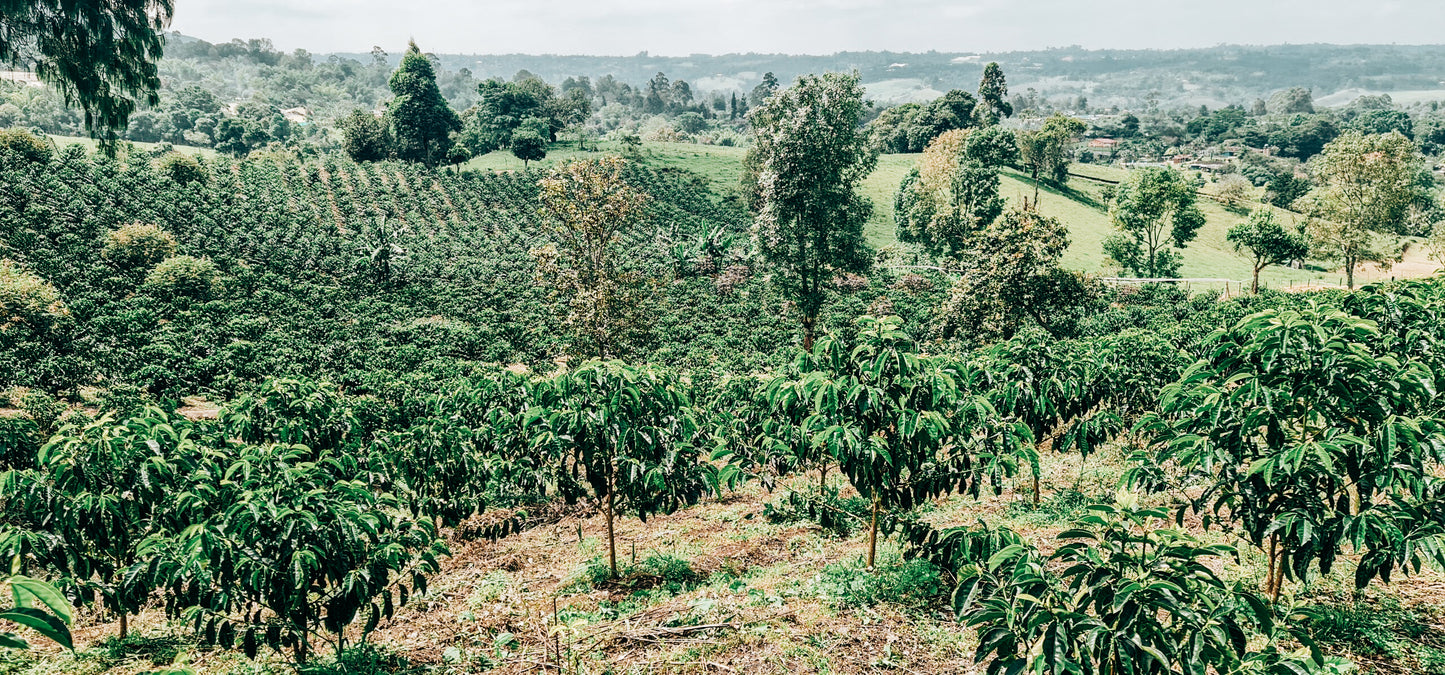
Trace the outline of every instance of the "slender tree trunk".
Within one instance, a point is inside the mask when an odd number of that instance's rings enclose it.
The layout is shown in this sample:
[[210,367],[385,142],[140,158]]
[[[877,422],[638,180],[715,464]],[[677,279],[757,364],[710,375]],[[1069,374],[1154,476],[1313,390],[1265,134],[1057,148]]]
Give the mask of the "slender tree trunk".
[[1261,268],[1256,266],[1253,271],[1251,294],[1257,294],[1259,289],[1259,279]]
[[815,333],[816,317],[811,315],[804,315],[802,321],[802,325],[804,333],[803,349],[807,352],[812,353],[815,340]]
[[878,518],[881,505],[879,498],[875,495],[873,500],[870,527],[869,546],[867,560],[867,568],[872,571],[875,566],[878,526]]
[[609,489],[605,513],[609,550],[609,561],[611,574],[614,579],[619,576],[615,541],[614,526],[614,509],[613,492],[609,484]]
[[119,612],[120,616],[119,627],[119,636],[121,640],[125,640],[128,636],[128,614],[123,610]]
[[824,493],[826,486],[826,478],[828,467],[827,456],[823,455],[821,459],[819,489],[819,493],[820,497]]
[[1271,535],[1270,542],[1270,547],[1268,553],[1268,567],[1266,585],[1265,589],[1266,593],[1273,593],[1274,580],[1277,564],[1278,533]]
[[1032,472],[1033,504],[1037,508],[1041,502],[1041,494],[1040,477],[1038,468],[1034,468]]

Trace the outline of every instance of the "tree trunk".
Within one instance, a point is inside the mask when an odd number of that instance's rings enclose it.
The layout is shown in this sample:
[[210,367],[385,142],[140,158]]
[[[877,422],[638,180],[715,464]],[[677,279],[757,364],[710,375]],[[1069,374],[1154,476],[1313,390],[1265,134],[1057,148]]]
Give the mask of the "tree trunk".
[[1273,593],[1275,573],[1276,573],[1277,562],[1278,534],[1276,533],[1270,537],[1270,547],[1267,555],[1268,559],[1268,569],[1265,589],[1266,593]]
[[1037,509],[1041,502],[1041,491],[1039,471],[1038,468],[1034,468],[1032,472],[1033,504]]
[[878,518],[881,505],[879,498],[875,495],[873,501],[871,517],[869,541],[869,547],[867,559],[867,568],[874,571],[875,563],[878,526]]
[[1255,267],[1253,271],[1253,274],[1251,290],[1251,294],[1258,294],[1259,286],[1259,279],[1261,268]]
[[119,612],[120,616],[119,627],[119,636],[121,640],[125,640],[128,636],[128,614],[123,610]]
[[820,497],[824,493],[826,486],[826,478],[828,467],[827,457],[825,454],[821,459],[820,473],[819,492]]
[[619,575],[617,563],[614,528],[614,509],[613,492],[610,485],[609,486],[605,515],[609,548],[609,561],[612,578],[616,579]]
[[815,338],[815,332],[816,316],[805,315],[802,320],[802,325],[804,333],[803,349],[810,354],[813,349]]

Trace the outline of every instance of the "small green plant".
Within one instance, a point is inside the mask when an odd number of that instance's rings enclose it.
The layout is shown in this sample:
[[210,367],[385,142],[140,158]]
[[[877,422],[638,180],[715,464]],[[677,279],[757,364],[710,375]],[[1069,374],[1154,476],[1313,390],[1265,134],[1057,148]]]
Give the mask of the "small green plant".
[[814,583],[814,591],[836,609],[869,608],[887,602],[911,609],[926,609],[940,603],[944,586],[940,569],[922,558],[909,560],[896,559],[879,566],[876,571],[870,571],[861,559],[843,561],[826,566]]
[[685,592],[698,584],[701,580],[688,561],[669,554],[652,554],[640,563],[625,564],[619,567],[619,576],[614,576],[609,562],[600,558],[592,559],[583,575],[583,582],[592,588],[619,588],[639,591],[653,589],[672,595]]
[[801,522],[815,522],[827,532],[839,538],[846,538],[868,522],[869,502],[861,497],[841,498],[837,488],[828,486],[816,494],[792,492],[782,495],[778,501],[764,504],[764,517],[772,524],[789,524]]
[[1307,608],[1302,614],[1306,617],[1302,623],[1316,641],[1328,652],[1342,648],[1359,655],[1383,657],[1398,661],[1419,660],[1422,672],[1435,673],[1445,672],[1445,635],[1441,635],[1419,611],[1404,607],[1395,598],[1383,598],[1377,602],[1359,601],[1320,605]]
[[1007,514],[1035,524],[1045,524],[1055,522],[1068,522],[1083,515],[1085,510],[1091,504],[1100,503],[1104,500],[1093,498],[1078,490],[1071,488],[1057,491],[1037,505],[1027,501],[1017,501],[1009,504]]
[[395,653],[373,645],[363,643],[343,651],[333,659],[328,659],[298,668],[298,675],[411,675],[426,672],[424,668],[413,665],[405,658]]
[[118,660],[134,656],[142,657],[154,666],[164,666],[174,663],[181,650],[181,640],[174,635],[141,635],[133,633],[123,638],[110,636],[101,643],[100,648],[107,659]]

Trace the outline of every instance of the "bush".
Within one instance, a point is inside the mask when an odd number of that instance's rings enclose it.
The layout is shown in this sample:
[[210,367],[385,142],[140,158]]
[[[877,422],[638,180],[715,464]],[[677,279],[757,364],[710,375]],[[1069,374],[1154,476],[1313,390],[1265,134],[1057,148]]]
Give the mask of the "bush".
[[827,565],[814,583],[814,591],[835,609],[870,608],[885,602],[911,609],[925,609],[937,604],[945,588],[939,568],[923,559],[885,561],[872,570],[867,569],[861,558]]
[[178,184],[184,186],[194,183],[204,183],[209,176],[209,172],[196,156],[178,152],[168,152],[156,161],[156,169],[161,175],[166,177]]
[[212,295],[217,274],[217,268],[211,260],[182,255],[165,259],[148,274],[145,280],[145,289],[151,294],[165,299],[180,298],[201,301],[209,300]]
[[622,565],[618,577],[613,578],[608,560],[597,558],[590,562],[584,576],[585,583],[593,588],[622,588],[634,590],[658,589],[672,595],[685,592],[698,583],[699,578],[688,561],[668,554],[653,554],[638,564]]
[[0,129],[0,155],[14,155],[31,162],[38,163],[48,163],[53,153],[48,139],[37,136],[24,129]]
[[151,224],[131,223],[108,233],[102,257],[124,269],[144,269],[149,268],[164,260],[175,252],[177,245],[175,238],[157,225]]
[[55,432],[63,415],[68,409],[67,405],[42,392],[35,391],[28,393],[22,397],[21,408],[36,427],[42,437],[47,437]]
[[60,298],[59,291],[47,281],[26,271],[12,261],[0,261],[0,333],[20,324],[35,329],[47,327],[55,320],[66,315],[67,311]]

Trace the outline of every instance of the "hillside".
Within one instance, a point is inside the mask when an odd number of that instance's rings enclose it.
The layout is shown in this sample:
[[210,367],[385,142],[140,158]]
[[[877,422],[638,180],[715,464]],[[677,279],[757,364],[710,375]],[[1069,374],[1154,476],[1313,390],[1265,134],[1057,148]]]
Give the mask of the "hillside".
[[[1065,193],[1046,186],[1041,191],[1041,211],[1062,221],[1068,226],[1072,243],[1063,261],[1066,267],[1099,275],[1111,272],[1101,243],[1114,232],[1101,197],[1106,182],[1074,177]],[[1245,218],[1247,210],[1228,208],[1219,202],[1202,196],[1198,201],[1208,220],[1195,241],[1185,250],[1182,276],[1193,278],[1221,278],[1247,282],[1251,272],[1248,262],[1234,251],[1225,238],[1228,229]],[[746,152],[743,148],[676,143],[645,142],[642,157],[651,166],[684,169],[711,179],[714,190],[725,194],[735,188],[741,174],[741,161]],[[874,203],[874,213],[864,229],[869,243],[876,248],[897,244],[891,205],[898,185],[918,160],[919,155],[881,155],[876,171],[863,183],[863,191]],[[1261,284],[1273,289],[1297,285],[1339,285],[1343,283],[1337,267],[1317,262],[1299,270],[1275,266],[1261,273]],[[1033,187],[1025,175],[1008,169],[1001,178],[1001,193],[1011,204],[1033,195]],[[471,160],[463,169],[521,170],[522,162],[503,150]],[[1427,259],[1421,246],[1415,246],[1396,276],[1415,277],[1432,274],[1439,266]],[[1125,170],[1099,165],[1074,165],[1072,172],[1116,183],[1126,175]],[[595,156],[596,151],[580,152],[569,146],[554,146],[546,160],[534,164],[544,166],[582,156]],[[1357,275],[1358,284],[1389,278],[1393,275],[1372,268]],[[1301,216],[1268,206],[1286,222],[1295,222]],[[616,144],[599,144],[600,152],[618,151]]]
[[[817,474],[794,476],[769,493],[753,485],[672,514],[619,522],[617,531],[625,578],[598,582],[605,569],[606,540],[602,516],[590,506],[542,508],[533,527],[495,542],[476,537],[486,524],[505,521],[514,511],[489,512],[446,532],[452,552],[425,592],[369,638],[413,667],[447,675],[484,672],[511,675],[558,669],[565,673],[794,674],[913,673],[935,675],[985,672],[974,660],[977,637],[950,617],[947,581],[927,565],[902,559],[897,541],[883,543],[877,575],[863,569],[867,535],[860,516],[848,514],[836,528],[767,515],[789,490],[816,491]],[[1327,655],[1353,659],[1374,675],[1407,675],[1444,653],[1445,618],[1438,601],[1445,588],[1445,573],[1431,570],[1370,589],[1352,602],[1352,559],[1297,591],[1299,602],[1325,618]],[[137,634],[124,643],[113,640],[116,623],[86,611],[77,634],[83,648],[73,657],[53,652],[0,664],[6,675],[134,675],[157,665],[186,664],[210,674],[286,674],[285,660],[271,653],[252,663],[238,653],[199,646],[185,630],[152,608],[133,621]],[[1028,503],[1026,479],[1011,480],[1000,495],[935,499],[922,509],[936,527],[973,526],[985,518],[990,528],[1010,528],[1047,548],[1091,500],[1108,501],[1126,460],[1117,447],[1083,460],[1074,455],[1046,454],[1043,458],[1045,499],[1039,507]],[[1263,582],[1267,560],[1256,550],[1241,543],[1242,559],[1221,565],[1223,576],[1257,586]],[[1217,531],[1205,531],[1191,518],[1189,530],[1210,544],[1235,541]],[[847,499],[857,496],[845,483],[833,482]],[[395,662],[374,672],[407,673]]]

